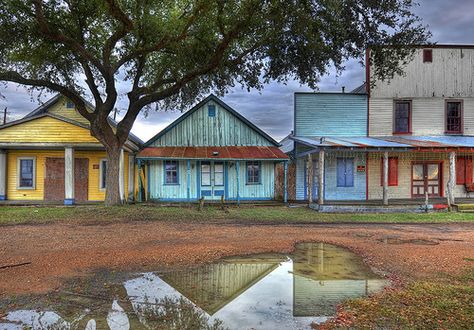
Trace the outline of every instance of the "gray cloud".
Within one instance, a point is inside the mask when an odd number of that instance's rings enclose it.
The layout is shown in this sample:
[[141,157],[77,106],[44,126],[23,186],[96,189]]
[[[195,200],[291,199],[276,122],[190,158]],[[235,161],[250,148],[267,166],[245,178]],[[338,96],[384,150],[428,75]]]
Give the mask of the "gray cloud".
[[[293,93],[299,91],[312,91],[306,86],[301,86],[297,81],[291,81],[285,84],[274,82],[266,85],[263,91],[251,91],[243,90],[239,87],[234,88],[222,99],[227,103],[276,139],[281,139],[291,131],[293,126]],[[474,44],[474,26],[472,19],[474,12],[474,2],[470,0],[422,0],[414,12],[423,18],[423,23],[427,25],[433,34],[432,41],[440,43],[459,43]],[[0,87],[0,92],[4,97],[0,102],[0,110],[7,106],[10,113],[9,120],[17,119],[38,106],[37,97],[32,98],[26,90],[13,84],[7,84],[6,87]],[[357,61],[353,60],[347,63],[344,72],[338,77],[333,69],[330,74],[321,78],[319,85],[319,91],[339,91],[343,85],[348,91],[360,85],[364,80],[364,69]],[[133,132],[146,141],[182,114],[178,111],[169,111],[167,112],[151,112],[146,118],[142,114],[137,120]],[[121,98],[118,103],[118,109],[126,109],[126,98]],[[119,92],[126,92],[126,84],[118,82]],[[41,100],[45,101],[49,95],[44,95]]]

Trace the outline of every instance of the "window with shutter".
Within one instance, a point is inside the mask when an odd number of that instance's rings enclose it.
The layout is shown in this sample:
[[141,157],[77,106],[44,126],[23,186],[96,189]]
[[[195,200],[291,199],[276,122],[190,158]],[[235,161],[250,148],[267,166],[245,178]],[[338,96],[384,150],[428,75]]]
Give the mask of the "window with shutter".
[[353,187],[354,185],[354,158],[337,158],[337,186],[340,187]]
[[456,160],[456,184],[458,185],[471,184],[472,182],[473,167],[472,166],[472,159],[471,157],[463,156],[459,156]]
[[432,63],[433,59],[433,50],[431,49],[424,49],[423,52],[423,62],[426,63]]
[[[398,186],[398,158],[396,157],[389,157],[388,170],[388,186]],[[384,171],[383,162],[383,157],[381,160],[381,178],[380,185],[383,186]]]

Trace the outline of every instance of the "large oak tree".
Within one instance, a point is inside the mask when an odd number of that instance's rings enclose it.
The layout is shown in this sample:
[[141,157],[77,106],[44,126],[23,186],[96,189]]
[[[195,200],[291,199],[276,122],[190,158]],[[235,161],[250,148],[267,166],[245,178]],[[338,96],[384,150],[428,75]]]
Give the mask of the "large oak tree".
[[[91,132],[105,147],[108,157],[106,205],[120,204],[118,181],[120,151],[139,113],[147,108],[184,107],[211,90],[222,94],[237,83],[249,88],[260,88],[271,80],[283,81],[294,79],[315,88],[320,77],[332,67],[342,71],[345,60],[352,58],[362,59],[366,46],[396,45],[389,51],[371,52],[372,60],[377,62],[377,76],[388,77],[399,70],[399,64],[409,53],[398,45],[424,43],[429,35],[412,11],[413,3],[409,0],[242,0],[238,1],[206,0],[2,0],[0,4],[0,81],[13,82],[33,88],[59,92],[74,102],[79,113],[90,122]],[[120,94],[117,87],[119,81],[129,87],[125,94],[128,108],[115,130],[107,119],[116,106]],[[94,105],[93,111],[88,111],[85,101],[89,97]]]

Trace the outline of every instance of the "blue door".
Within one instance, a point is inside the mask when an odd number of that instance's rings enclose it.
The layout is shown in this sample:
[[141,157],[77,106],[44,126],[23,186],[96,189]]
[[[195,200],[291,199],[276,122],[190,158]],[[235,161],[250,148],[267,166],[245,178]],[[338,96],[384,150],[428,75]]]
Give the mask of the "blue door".
[[201,164],[200,173],[201,197],[212,200],[218,200],[225,195],[225,166],[224,162],[212,161],[202,161]]

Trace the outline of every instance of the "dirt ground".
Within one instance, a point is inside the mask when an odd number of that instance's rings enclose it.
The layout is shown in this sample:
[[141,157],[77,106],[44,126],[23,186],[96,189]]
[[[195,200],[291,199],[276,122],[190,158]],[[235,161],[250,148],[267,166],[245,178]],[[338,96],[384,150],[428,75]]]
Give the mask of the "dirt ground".
[[28,262],[32,263],[24,266],[0,269],[0,296],[27,293],[40,293],[58,288],[64,279],[87,274],[101,268],[121,270],[157,270],[163,267],[173,267],[212,261],[224,256],[266,252],[290,252],[297,241],[320,241],[344,246],[364,256],[372,267],[387,274],[407,280],[434,277],[442,273],[457,273],[468,267],[474,267],[474,223],[458,224],[382,225],[378,224],[300,225],[253,225],[237,223],[218,224],[146,221],[109,224],[77,224],[53,223],[41,225],[21,225],[0,227],[0,266]]

